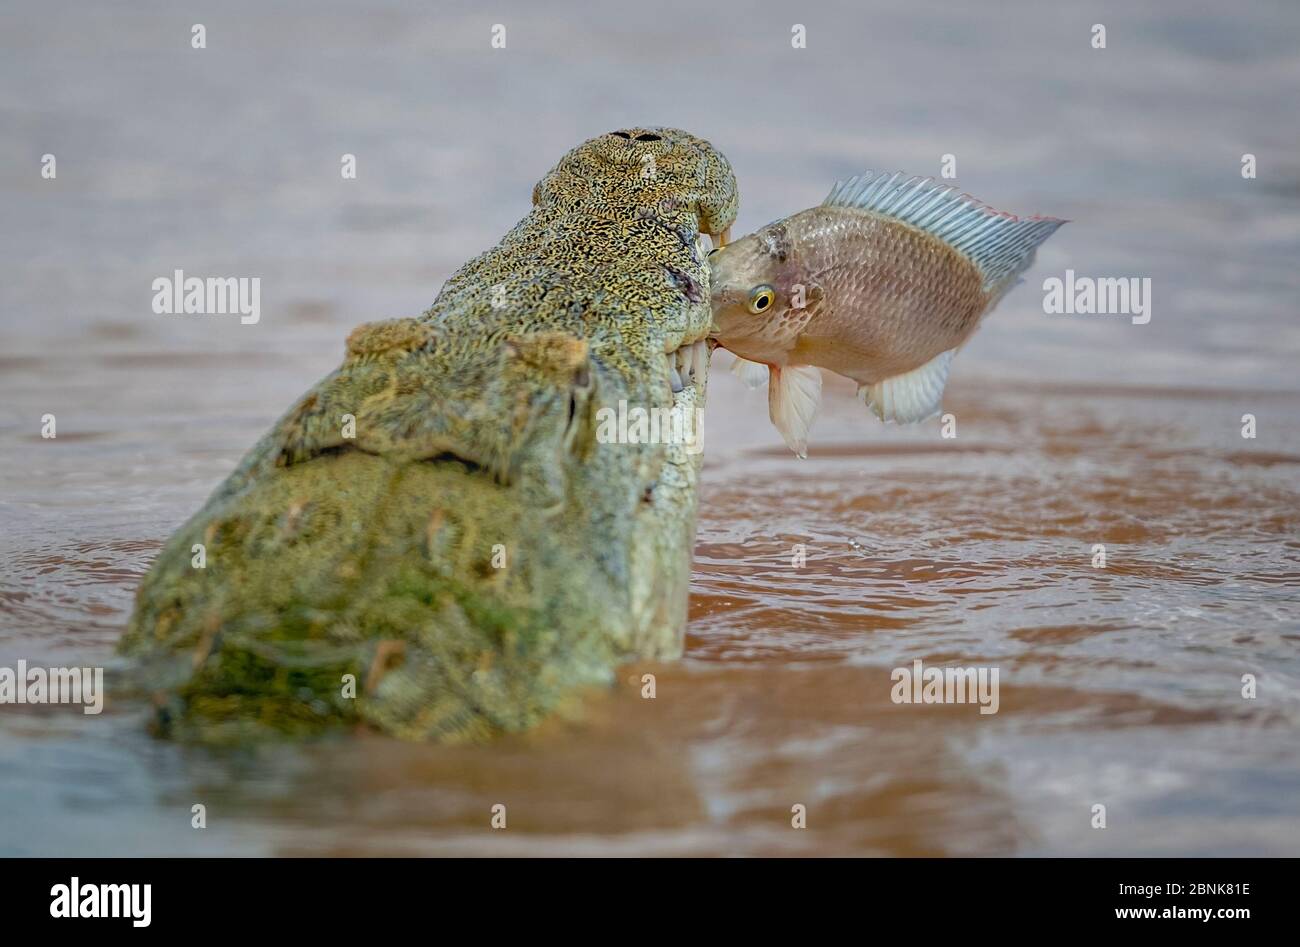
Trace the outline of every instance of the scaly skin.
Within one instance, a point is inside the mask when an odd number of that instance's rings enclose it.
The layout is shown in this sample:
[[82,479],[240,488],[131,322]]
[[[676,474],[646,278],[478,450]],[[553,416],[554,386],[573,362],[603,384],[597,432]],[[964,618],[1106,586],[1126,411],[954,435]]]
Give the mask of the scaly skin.
[[[728,162],[708,143],[673,129],[630,129],[593,139],[570,152],[534,188],[532,211],[495,246],[461,267],[422,317],[362,325],[350,335],[344,364],[309,391],[260,441],[195,516],[171,537],[140,587],[122,650],[137,659],[166,733],[210,739],[313,731],[330,724],[359,720],[399,736],[420,739],[479,739],[532,726],[585,686],[610,683],[615,666],[633,658],[666,659],[681,654],[694,529],[699,456],[679,445],[602,443],[595,413],[604,406],[672,407],[668,353],[704,338],[710,325],[709,272],[699,234],[724,232],[735,218],[738,191]],[[706,384],[702,367],[695,382],[674,396],[678,408],[701,408]],[[192,546],[205,545],[206,568],[192,566]]]

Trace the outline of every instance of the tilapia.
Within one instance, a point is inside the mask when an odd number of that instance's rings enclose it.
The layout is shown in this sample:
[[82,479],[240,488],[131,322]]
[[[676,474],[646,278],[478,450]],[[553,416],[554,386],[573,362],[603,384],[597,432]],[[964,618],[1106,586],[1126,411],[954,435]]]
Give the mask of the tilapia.
[[938,414],[952,358],[987,314],[1032,265],[1036,249],[1066,221],[1050,217],[1019,217],[1000,212],[945,184],[900,173],[868,172],[837,184],[823,204],[770,224],[712,253],[712,338],[739,358],[733,370],[753,386],[769,376],[769,414],[788,446],[799,456],[806,456],[807,437],[821,398],[821,367],[857,381],[858,395],[883,422],[917,422]]

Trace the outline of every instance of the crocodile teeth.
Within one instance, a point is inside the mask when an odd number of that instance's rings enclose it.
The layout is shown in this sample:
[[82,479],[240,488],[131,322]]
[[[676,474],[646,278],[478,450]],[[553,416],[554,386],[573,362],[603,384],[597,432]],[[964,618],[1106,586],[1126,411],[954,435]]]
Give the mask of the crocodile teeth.
[[696,342],[685,344],[665,355],[672,393],[676,393],[704,378],[710,358],[710,350],[705,339]]
[[692,381],[704,377],[709,363],[710,353],[706,340],[700,340],[690,346],[688,358],[689,364],[689,376]]

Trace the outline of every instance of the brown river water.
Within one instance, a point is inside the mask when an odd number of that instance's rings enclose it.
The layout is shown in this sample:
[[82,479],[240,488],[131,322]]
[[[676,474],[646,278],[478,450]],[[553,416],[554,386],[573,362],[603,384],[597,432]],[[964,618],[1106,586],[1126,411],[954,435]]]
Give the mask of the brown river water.
[[[674,124],[708,137],[731,157],[743,190],[738,234],[820,200],[835,179],[872,167],[935,175],[951,153],[962,188],[1003,209],[1072,219],[956,360],[945,406],[957,428],[881,426],[833,377],[804,462],[791,456],[767,421],[765,393],[746,391],[716,355],[705,423],[705,470],[686,657],[676,664],[629,668],[577,716],[486,746],[444,748],[351,734],[304,745],[215,750],[150,739],[136,707],[109,698],[105,713],[0,705],[0,854],[1174,854],[1300,855],[1300,135],[1300,15],[1292,2],[1166,5],[1105,0],[1076,13],[1034,2],[815,4],[537,4],[352,4],[8,3],[0,19],[0,664],[116,666],[113,648],[151,558],[286,406],[337,363],[353,324],[423,310],[454,267],[490,244],[526,211],[532,184],[577,140],[629,124]],[[154,315],[150,282],[180,267],[190,274],[260,276],[262,317]],[[914,662],[1000,669],[999,708],[893,703],[890,671]],[[1043,278],[1078,275],[1151,278],[1151,317],[1044,314]],[[341,154],[357,155],[357,180],[340,179]],[[488,827],[494,804],[508,805],[508,829]],[[491,24],[507,26],[506,49],[489,48]],[[207,26],[207,49],[190,48],[191,24]],[[790,48],[794,22],[807,26],[808,48]],[[1090,47],[1091,24],[1107,26],[1107,48]],[[645,671],[657,677],[655,700],[638,695]],[[206,805],[208,828],[191,828],[192,805]],[[41,179],[43,154],[57,156],[57,178]],[[1242,178],[1242,154],[1256,155],[1258,177]],[[41,438],[44,414],[57,416],[57,438]],[[806,806],[807,828],[791,828],[794,805]]]

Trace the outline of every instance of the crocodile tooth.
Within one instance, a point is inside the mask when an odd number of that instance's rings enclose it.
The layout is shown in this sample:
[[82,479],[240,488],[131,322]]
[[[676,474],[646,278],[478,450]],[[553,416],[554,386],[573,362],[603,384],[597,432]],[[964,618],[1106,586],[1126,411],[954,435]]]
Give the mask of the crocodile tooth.
[[706,342],[702,340],[692,344],[689,357],[690,363],[690,373],[692,380],[697,380],[703,377],[709,361],[709,352]]
[[669,366],[671,388],[674,393],[682,391],[684,387],[682,379],[680,375],[675,367]]

